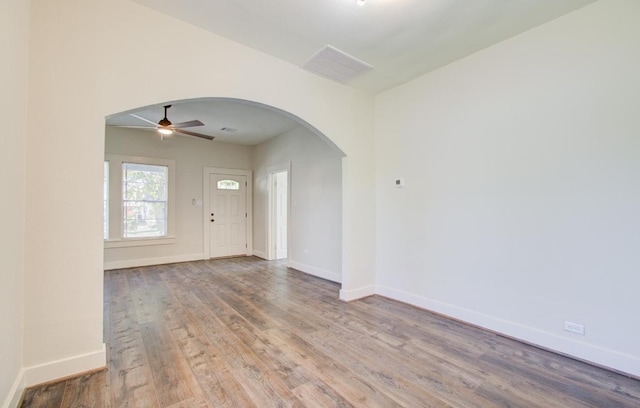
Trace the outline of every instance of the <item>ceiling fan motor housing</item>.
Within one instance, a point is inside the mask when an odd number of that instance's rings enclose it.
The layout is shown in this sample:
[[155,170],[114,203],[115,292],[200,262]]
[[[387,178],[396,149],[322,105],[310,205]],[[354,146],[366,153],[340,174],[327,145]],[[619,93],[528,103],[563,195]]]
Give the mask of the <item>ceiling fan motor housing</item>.
[[160,120],[158,124],[160,128],[161,127],[168,127],[172,125],[171,121],[168,120],[167,115],[167,110],[173,106],[171,105],[165,105],[164,108],[164,118]]

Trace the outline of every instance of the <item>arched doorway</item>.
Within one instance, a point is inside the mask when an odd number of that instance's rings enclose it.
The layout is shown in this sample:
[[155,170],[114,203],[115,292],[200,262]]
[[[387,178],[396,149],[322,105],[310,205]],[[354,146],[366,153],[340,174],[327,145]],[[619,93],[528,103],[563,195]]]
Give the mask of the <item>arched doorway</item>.
[[[125,244],[121,237],[109,238],[105,252],[106,269],[208,258],[228,253],[253,255],[272,260],[273,231],[272,202],[273,170],[286,165],[288,185],[287,204],[288,222],[283,235],[289,238],[286,249],[288,265],[313,275],[339,282],[342,277],[342,166],[343,152],[324,135],[296,116],[273,107],[250,101],[227,98],[200,98],[187,100],[166,102],[111,115],[107,119],[105,151],[110,156],[155,157],[175,161],[176,175],[173,226],[174,235],[160,247],[154,247],[152,240],[139,246]],[[223,220],[215,215],[216,187],[211,187],[209,178],[214,174],[230,174],[243,171],[249,192],[245,226],[240,227],[243,234],[229,233],[234,225],[220,224]],[[167,105],[172,105],[166,116],[175,124],[197,120],[204,124],[188,130],[215,137],[213,141],[187,135],[160,136],[152,125],[162,119]],[[234,242],[235,251],[216,250],[227,238],[246,236],[246,243]],[[194,222],[193,211],[202,212],[202,222],[198,225]],[[109,224],[119,227],[121,215],[114,211],[117,216]],[[202,230],[201,242],[193,238]],[[202,178],[198,183],[193,180],[200,174]],[[247,250],[238,252],[239,244]],[[110,185],[120,185],[119,181],[112,181]],[[151,127],[140,130],[139,125]],[[111,202],[110,209],[119,204]]]

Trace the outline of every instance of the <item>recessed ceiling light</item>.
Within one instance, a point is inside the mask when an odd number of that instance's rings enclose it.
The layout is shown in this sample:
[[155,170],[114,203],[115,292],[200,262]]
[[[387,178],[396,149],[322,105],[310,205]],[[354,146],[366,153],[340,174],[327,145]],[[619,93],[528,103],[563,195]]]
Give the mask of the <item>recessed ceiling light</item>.
[[364,5],[366,1],[367,0],[356,0],[356,3],[360,6]]

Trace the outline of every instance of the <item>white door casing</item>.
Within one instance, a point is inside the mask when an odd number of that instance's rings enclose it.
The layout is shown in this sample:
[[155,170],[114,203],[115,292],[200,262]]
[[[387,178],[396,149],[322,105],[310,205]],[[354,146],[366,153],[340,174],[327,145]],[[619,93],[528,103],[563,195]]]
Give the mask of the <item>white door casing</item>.
[[287,239],[288,211],[288,173],[287,171],[276,173],[274,178],[275,200],[275,210],[276,244],[276,259],[283,259],[288,257],[287,250],[288,243]]
[[204,259],[235,256],[252,255],[252,238],[251,171],[245,170],[210,168],[205,168],[203,175],[203,213]]
[[[290,252],[289,247],[289,241],[291,226],[291,161],[266,168],[268,195],[266,221],[267,219],[266,238],[266,256],[268,260],[287,258]],[[286,179],[284,189],[279,195],[276,187],[279,174]],[[278,197],[281,201],[280,216],[284,215],[286,210],[286,220],[280,219],[280,235],[278,232]],[[278,240],[280,240],[280,245],[285,247],[278,251]]]

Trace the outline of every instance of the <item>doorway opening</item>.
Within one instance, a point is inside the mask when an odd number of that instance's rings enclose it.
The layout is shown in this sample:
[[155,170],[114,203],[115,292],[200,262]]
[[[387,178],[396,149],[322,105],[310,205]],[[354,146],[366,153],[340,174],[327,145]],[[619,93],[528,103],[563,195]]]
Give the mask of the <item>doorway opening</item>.
[[280,165],[269,168],[268,173],[268,221],[267,236],[268,260],[284,259],[288,258],[289,250],[289,219],[290,175],[290,163]]

